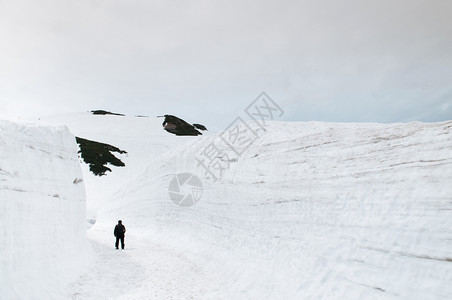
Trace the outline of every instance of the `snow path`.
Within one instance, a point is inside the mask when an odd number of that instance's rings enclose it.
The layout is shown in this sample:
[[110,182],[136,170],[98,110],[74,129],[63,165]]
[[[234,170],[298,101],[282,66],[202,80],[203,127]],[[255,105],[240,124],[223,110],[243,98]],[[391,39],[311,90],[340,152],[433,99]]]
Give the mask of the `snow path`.
[[[130,151],[126,163],[129,169],[119,169],[105,178],[95,178],[85,175],[87,191],[92,191],[86,201],[102,203],[94,215],[97,222],[87,233],[99,258],[97,263],[75,284],[68,298],[79,299],[366,299],[452,299],[452,258],[451,205],[452,185],[452,123],[361,124],[293,123],[271,123],[266,133],[231,164],[221,179],[215,182],[197,166],[196,159],[217,137],[202,137],[184,145],[174,144],[170,151],[162,150],[161,154],[152,152],[152,159],[146,151],[156,151],[153,147],[130,147],[125,143],[112,143]],[[202,199],[193,207],[179,207],[168,198],[168,185],[173,175],[187,172],[197,175],[205,185]],[[113,226],[121,218],[128,230],[125,251],[114,249]],[[124,126],[124,132],[136,132]],[[133,140],[140,146],[141,137]]]
[[69,298],[76,299],[194,299],[205,298],[211,281],[208,274],[195,262],[189,260],[184,255],[165,248],[152,242],[152,240],[126,233],[125,250],[115,250],[114,245],[115,239],[111,230],[92,228],[88,233],[91,246],[98,255],[98,259],[88,272],[82,275],[77,283],[71,284],[71,294]]

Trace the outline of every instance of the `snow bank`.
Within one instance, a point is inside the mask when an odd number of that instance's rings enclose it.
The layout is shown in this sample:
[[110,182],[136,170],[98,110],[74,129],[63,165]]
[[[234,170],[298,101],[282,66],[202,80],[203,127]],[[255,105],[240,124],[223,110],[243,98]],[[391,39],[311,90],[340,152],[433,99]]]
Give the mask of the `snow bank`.
[[74,136],[65,127],[55,128],[22,125],[0,120],[0,287],[1,299],[59,299],[66,294],[67,285],[77,277],[90,260],[92,254],[86,238],[85,207],[85,193],[81,170],[77,155],[77,147]]
[[185,144],[194,137],[175,136],[164,131],[162,125],[163,119],[154,117],[144,118],[108,115],[94,115],[90,113],[71,113],[56,116],[30,120],[45,125],[66,125],[76,136],[112,145],[126,151],[128,154],[114,154],[125,163],[126,167],[111,167],[112,171],[106,176],[99,177],[92,174],[86,164],[82,162],[82,168],[86,190],[88,218],[94,221],[98,208],[110,200],[120,187],[129,185],[129,181],[141,174],[151,161],[178,145]]
[[[154,298],[195,299],[452,299],[452,151],[452,122],[435,123],[378,124],[300,123],[270,123],[265,134],[258,139],[226,170],[222,179],[213,183],[198,166],[195,159],[218,135],[195,137],[176,137],[163,132],[160,119],[101,116],[78,114],[44,121],[55,124],[67,124],[77,135],[117,146],[128,151],[124,161],[127,167],[115,169],[107,176],[96,178],[83,168],[88,195],[97,221],[88,234],[104,253],[106,265],[84,276],[85,280],[74,289],[81,299],[119,298],[124,299]],[[189,172],[201,177],[204,187],[202,199],[193,207],[177,207],[169,198],[168,187],[174,174]],[[122,219],[127,228],[126,252],[109,252],[113,247],[112,230],[118,219]]]
[[[217,136],[195,138],[185,146],[177,147],[150,162],[149,168],[137,178],[131,178],[126,188],[121,188],[101,210],[93,230],[108,232],[119,217],[127,224],[129,233],[165,246],[208,270],[215,278],[206,285],[205,298],[226,299],[449,299],[452,295],[452,133],[452,123],[363,124],[293,123],[280,122],[269,125],[266,132],[235,161],[220,180],[214,182],[198,167],[195,159]],[[204,183],[204,193],[201,201],[191,208],[177,206],[169,200],[168,187],[173,175],[185,172],[196,174]]]

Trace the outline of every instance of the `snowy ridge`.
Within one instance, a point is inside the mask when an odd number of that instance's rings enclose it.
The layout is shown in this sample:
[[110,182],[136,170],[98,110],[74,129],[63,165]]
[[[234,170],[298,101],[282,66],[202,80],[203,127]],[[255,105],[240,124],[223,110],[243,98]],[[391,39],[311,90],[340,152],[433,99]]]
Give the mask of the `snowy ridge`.
[[77,148],[74,136],[65,128],[53,128],[22,125],[0,120],[0,234],[0,286],[2,299],[59,299],[68,293],[68,284],[80,274],[92,260],[92,256],[86,235],[85,210],[85,192],[81,169],[77,157]]
[[[161,245],[180,254],[195,266],[202,266],[204,279],[175,282],[165,295],[213,299],[450,299],[452,295],[452,184],[452,122],[438,123],[377,124],[293,123],[276,122],[270,124],[266,131],[225,173],[221,180],[214,182],[205,176],[203,170],[197,167],[195,157],[218,136],[196,138],[152,160],[146,171],[119,190],[100,211],[90,235],[98,237],[109,230],[119,216],[127,223],[137,243],[144,240]],[[169,200],[167,189],[173,173],[192,172],[203,180],[205,187],[203,198],[192,208],[178,207]],[[131,299],[126,291],[122,296]]]
[[[40,123],[67,124],[76,135],[111,144],[127,151],[127,156],[122,158],[126,165],[101,178],[95,177],[82,165],[89,206],[95,224],[87,233],[99,258],[73,286],[67,298],[80,299],[396,299],[452,299],[452,196],[452,122],[434,123],[374,124],[332,123],[270,123],[263,134],[225,172],[221,180],[215,182],[198,167],[195,159],[219,134],[191,137],[175,137],[163,131],[160,119],[75,114],[62,117],[42,119]],[[196,174],[203,181],[204,189],[202,199],[193,207],[178,207],[169,199],[168,186],[174,174],[186,172]],[[126,224],[126,251],[114,251],[112,229],[119,218]]]
[[126,164],[125,168],[112,167],[113,172],[101,178],[93,176],[86,164],[82,165],[86,189],[88,218],[94,219],[98,208],[111,198],[121,186],[125,186],[144,171],[150,161],[155,159],[160,155],[179,145],[187,143],[193,137],[178,137],[164,132],[162,128],[162,118],[144,118],[108,115],[93,115],[89,113],[72,113],[58,116],[29,120],[36,123],[47,125],[66,125],[74,135],[95,141],[110,144],[126,151],[128,154],[115,154]]

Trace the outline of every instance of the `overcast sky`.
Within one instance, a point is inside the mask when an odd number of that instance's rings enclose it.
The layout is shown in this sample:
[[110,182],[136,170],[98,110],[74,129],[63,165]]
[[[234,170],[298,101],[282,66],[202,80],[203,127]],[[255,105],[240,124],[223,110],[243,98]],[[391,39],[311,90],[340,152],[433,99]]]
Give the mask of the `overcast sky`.
[[452,0],[380,0],[376,1],[354,0],[241,1],[109,0],[44,0],[38,1],[0,0],[0,116],[12,117],[104,109],[131,115],[150,115],[174,114],[192,122],[197,122],[218,130],[232,122],[254,98],[264,91],[278,103],[285,113],[281,119],[293,121],[356,121],[360,122],[439,121],[452,120]]

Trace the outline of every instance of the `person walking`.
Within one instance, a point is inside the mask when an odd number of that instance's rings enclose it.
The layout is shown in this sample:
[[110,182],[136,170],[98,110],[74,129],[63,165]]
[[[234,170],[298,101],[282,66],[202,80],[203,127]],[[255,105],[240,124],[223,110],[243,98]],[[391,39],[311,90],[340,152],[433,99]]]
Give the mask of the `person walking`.
[[126,229],[121,220],[119,220],[117,225],[115,226],[114,233],[115,238],[116,236],[116,241],[115,246],[117,250],[119,245],[119,240],[121,240],[121,246],[123,250],[125,246],[124,240]]

